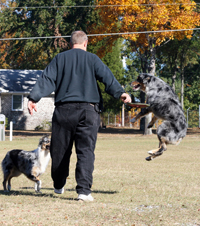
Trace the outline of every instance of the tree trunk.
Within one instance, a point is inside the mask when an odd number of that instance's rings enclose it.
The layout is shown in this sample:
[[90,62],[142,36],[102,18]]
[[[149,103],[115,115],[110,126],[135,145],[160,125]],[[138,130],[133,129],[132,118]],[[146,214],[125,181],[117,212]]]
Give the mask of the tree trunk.
[[[156,69],[155,62],[156,48],[153,48],[152,46],[150,47],[151,55],[149,64],[148,71],[150,74],[155,75],[155,67]],[[150,122],[152,119],[152,114],[149,114],[145,116],[145,126],[144,135],[151,135],[152,133],[152,129],[150,128],[149,130],[147,127]],[[147,102],[148,104],[148,99]]]
[[148,71],[150,74],[155,75],[155,67],[156,69],[155,62],[155,56],[156,52],[155,48],[152,47],[151,50],[151,55],[149,64]]
[[[148,69],[148,63],[147,58],[145,53],[144,56],[145,54],[144,58],[141,54],[140,56],[142,71],[144,73],[146,73]],[[145,117],[143,117],[140,121],[140,131],[144,131],[143,132],[144,135],[145,127]],[[146,94],[144,92],[140,91],[140,99],[141,103],[145,103],[146,98]],[[141,109],[141,113],[143,110],[144,109]]]
[[183,109],[184,107],[184,70],[185,69],[181,70],[181,105]]
[[177,74],[177,55],[176,53],[175,59],[175,61],[173,57],[171,60],[170,67],[171,68],[172,78],[172,88],[174,91],[174,93],[176,88],[175,85]]
[[124,121],[125,123],[125,111],[124,113],[125,109],[124,104],[122,104],[122,127],[126,126],[125,125]]
[[[145,73],[147,72],[153,75],[155,75],[155,70],[156,66],[155,62],[156,56],[156,48],[152,46],[156,45],[154,44],[155,40],[149,37],[148,36],[149,40],[150,54],[149,65],[148,62],[148,53],[144,53],[145,57],[140,56],[143,73]],[[144,135],[151,135],[152,133],[152,129],[150,128],[149,130],[147,127],[152,118],[152,114],[148,114],[148,115],[141,119],[140,122],[140,130],[143,131],[144,131]],[[140,94],[140,99],[142,103],[145,103],[145,95],[142,91]],[[143,109],[140,110],[143,111]]]
[[[144,135],[145,133],[145,128],[146,122],[145,121],[145,117],[143,117],[140,121],[140,131],[144,131]],[[140,91],[140,97],[141,103],[145,103],[145,98],[146,100],[145,96],[146,96],[144,92]],[[141,113],[143,110],[144,109],[141,109]]]
[[173,75],[172,76],[172,88],[174,91],[175,93],[175,88],[176,74],[176,70],[175,70]]

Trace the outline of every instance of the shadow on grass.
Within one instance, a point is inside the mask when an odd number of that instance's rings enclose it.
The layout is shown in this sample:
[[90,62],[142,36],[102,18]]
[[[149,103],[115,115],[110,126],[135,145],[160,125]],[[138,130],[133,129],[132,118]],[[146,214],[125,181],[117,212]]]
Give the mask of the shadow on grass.
[[[92,193],[96,193],[109,194],[114,194],[119,192],[117,191],[110,191],[96,190],[92,190]],[[67,191],[71,192],[75,192],[76,191],[75,188],[71,188],[73,189],[65,189],[66,193]],[[20,189],[34,189],[34,187],[20,187]],[[54,188],[41,188],[41,190],[52,190],[53,192]]]
[[[5,192],[2,190],[0,190],[0,195],[9,196],[27,196],[42,197],[46,197],[57,198],[67,200],[73,201],[71,200],[77,201],[76,199],[72,198],[63,197],[63,196],[58,194],[54,194],[53,190],[55,189],[51,188],[41,188],[41,191],[39,192],[35,192],[33,187],[21,187],[19,188],[24,190],[12,190],[9,192]],[[92,190],[92,193],[111,194],[109,195],[115,194],[120,192],[117,191],[110,191],[96,190]],[[51,194],[47,193],[43,193],[42,190],[44,191],[47,190],[52,190],[53,193]],[[77,190],[73,189],[65,189],[66,193],[67,191],[71,192],[71,191],[75,192]]]
[[117,191],[108,191],[96,190],[92,190],[92,193],[96,193],[107,194],[115,194],[120,192]]
[[[72,201],[74,200],[75,202],[76,200],[77,199],[65,197],[57,195],[56,196],[53,192],[52,194],[40,192],[30,191],[18,191],[12,190],[9,192],[5,192],[1,190],[0,193],[0,195],[9,196],[24,196],[39,197],[49,197],[55,199],[55,198],[60,199]],[[44,190],[46,190],[45,188]]]
[[[114,194],[119,192],[117,191],[112,191],[108,190],[110,191],[96,190],[92,190],[92,193],[96,193],[109,194]],[[65,189],[65,191],[74,192],[76,192],[75,188],[71,188],[73,189]],[[34,189],[34,187],[20,187],[20,189]],[[41,190],[52,190],[53,192],[54,188],[41,188]]]

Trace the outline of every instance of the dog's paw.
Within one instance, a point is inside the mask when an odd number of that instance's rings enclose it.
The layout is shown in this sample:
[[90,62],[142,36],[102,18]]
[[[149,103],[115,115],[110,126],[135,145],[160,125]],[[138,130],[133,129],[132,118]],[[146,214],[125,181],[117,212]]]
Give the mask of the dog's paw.
[[146,159],[146,161],[151,161],[153,159],[152,156],[148,156]]
[[35,190],[36,192],[40,192],[42,182],[41,181],[40,179],[39,181],[35,182]]
[[135,123],[137,120],[134,118],[133,117],[130,121],[130,122]]

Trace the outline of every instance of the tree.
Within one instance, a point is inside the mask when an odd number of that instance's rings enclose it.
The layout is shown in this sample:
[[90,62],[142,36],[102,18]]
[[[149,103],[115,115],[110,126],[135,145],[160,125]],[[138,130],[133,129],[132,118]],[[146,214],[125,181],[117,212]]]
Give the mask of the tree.
[[[72,8],[66,6],[89,5],[94,1],[90,0],[78,0],[74,1],[70,0],[56,0],[52,2],[51,0],[42,0],[38,1],[34,0],[20,0],[12,1],[10,0],[8,6],[3,8],[0,14],[0,20],[1,26],[0,37],[4,38],[7,37],[13,37],[17,38],[24,37],[36,37],[59,36],[63,36],[70,35],[73,30],[83,30],[87,32],[87,26],[92,19],[92,7],[89,11],[88,8]],[[43,39],[16,40],[10,41],[9,45],[13,48],[6,48],[4,52],[7,52],[5,60],[9,63],[11,68],[26,69],[24,68],[39,69],[43,69],[52,59],[56,54],[69,48],[69,39],[59,38]],[[19,8],[12,8],[9,6],[16,6]],[[45,8],[35,8],[41,6]]]
[[[195,33],[191,39],[187,39],[185,38],[179,41],[180,40],[175,39],[161,48],[160,49],[158,53],[159,58],[161,57],[160,61],[165,65],[162,70],[164,72],[165,68],[169,71],[167,77],[172,79],[172,80],[171,84],[175,92],[175,82],[177,75],[180,75],[181,87],[180,97],[182,106],[184,109],[184,93],[185,81],[191,83],[191,81],[196,78],[194,78],[190,75],[188,79],[185,75],[185,71],[187,67],[193,65],[198,64],[198,60],[200,52],[199,43],[199,39],[198,37]],[[163,72],[161,76],[164,76]],[[166,75],[168,73],[165,73],[165,77]]]
[[[0,21],[2,25],[0,33],[1,37],[5,38],[12,37],[38,37],[53,36],[70,35],[73,30],[84,30],[87,34],[87,31],[89,24],[99,20],[98,15],[93,9],[93,7],[89,8],[71,7],[66,6],[89,5],[94,2],[90,0],[79,1],[81,0],[74,1],[58,0],[54,1],[46,0],[42,0],[39,2],[35,0],[27,1],[29,0],[16,0],[13,4],[11,0],[9,5],[4,7],[2,14],[0,11]],[[4,45],[1,52],[4,58],[0,57],[0,64],[2,68],[23,69],[44,69],[46,66],[56,54],[69,48],[69,39],[59,38],[51,39],[41,39],[12,41],[3,41]],[[124,72],[121,56],[122,40],[119,40],[114,43],[114,47],[112,51],[105,54],[102,59],[105,64],[109,67],[119,82],[123,84]],[[119,100],[115,100],[105,93],[102,83],[100,86],[104,100],[104,108],[108,111],[118,112],[121,107],[121,103]],[[90,36],[89,38],[88,51],[95,53],[97,48],[101,48],[105,43],[104,40],[92,46],[90,42]],[[46,6],[46,8],[34,8],[40,6]],[[18,8],[10,8],[13,7],[18,6]]]
[[184,107],[184,92],[185,78],[185,74],[184,76],[185,69],[188,64],[196,64],[198,63],[197,58],[198,60],[198,56],[195,51],[196,49],[198,52],[197,47],[199,50],[199,42],[197,46],[196,43],[191,40],[181,40],[182,45],[180,45],[180,49],[178,57],[179,57],[180,70],[181,78],[181,104],[183,109]]
[[190,110],[198,110],[200,105],[200,91],[199,93],[200,88],[200,84],[199,80],[200,80],[199,72],[195,74],[193,74],[193,77],[196,77],[189,83],[187,83],[185,90],[185,98],[184,102],[185,108],[186,109],[190,108]]
[[[6,56],[8,55],[8,51],[11,47],[10,42],[2,41],[0,41],[0,62],[1,68],[9,68],[9,64],[6,61]],[[10,6],[10,2],[5,1],[7,0],[2,0],[1,2],[0,0],[0,5],[1,9],[0,14],[0,22],[4,21],[3,20],[3,16],[4,17],[3,13],[7,6]],[[5,33],[1,36],[4,37],[8,37],[8,33]],[[0,33],[2,33],[3,29],[2,24],[1,22]]]
[[188,63],[184,70],[185,80],[185,89],[184,96],[185,94],[184,103],[185,109],[187,109],[190,107],[191,110],[195,110],[199,109],[200,103],[200,97],[199,93],[200,87],[200,66],[199,68],[200,62],[200,54],[199,35],[200,35],[199,32],[195,32],[194,40],[193,41],[193,45],[190,51],[192,51],[192,54],[196,54],[196,56],[195,61]]
[[[158,32],[156,31],[164,30],[187,29],[194,28],[200,24],[200,19],[199,15],[195,10],[196,5],[194,1],[186,0],[180,0],[176,3],[172,0],[153,0],[149,1],[143,0],[135,1],[137,0],[124,0],[122,5],[121,1],[103,0],[98,3],[101,5],[121,5],[117,7],[112,6],[108,7],[98,8],[100,16],[103,25],[93,27],[93,31],[97,33],[136,32],[136,33],[122,35],[122,37],[129,41],[132,51],[136,51],[141,61],[142,72],[147,72],[155,74],[156,64],[155,66],[157,48],[162,44],[167,41],[175,38],[179,40],[185,38],[191,38],[193,31],[191,30],[176,32],[172,32],[168,31],[164,32]],[[119,36],[112,36],[110,40],[108,37],[108,43],[105,47],[111,46],[113,41]],[[142,102],[145,99],[143,93],[141,96]],[[149,134],[149,131],[145,129],[145,134]],[[154,31],[156,32],[149,33],[149,31]],[[97,37],[93,40],[96,41]]]
[[161,76],[167,78],[168,83],[170,84],[174,91],[175,93],[176,89],[176,85],[175,84],[177,79],[178,63],[178,52],[180,45],[179,41],[176,39],[174,39],[162,46],[157,52],[157,58],[158,58],[157,62],[161,64],[162,64],[162,68],[160,68],[159,72],[156,72]]

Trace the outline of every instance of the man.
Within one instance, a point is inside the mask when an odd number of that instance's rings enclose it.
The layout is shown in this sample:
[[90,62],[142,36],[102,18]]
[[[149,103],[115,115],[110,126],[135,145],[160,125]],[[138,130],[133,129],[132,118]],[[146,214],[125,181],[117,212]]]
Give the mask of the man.
[[76,171],[75,174],[77,183],[76,190],[78,194],[78,200],[93,201],[91,193],[91,188],[93,179],[92,175],[94,168],[94,151],[96,143],[97,134],[100,123],[100,119],[99,115],[101,103],[101,95],[97,80],[104,83],[106,92],[116,98],[120,98],[124,103],[131,102],[131,98],[123,89],[107,66],[94,54],[87,52],[87,47],[88,39],[86,34],[82,31],[76,31],[72,33],[70,42],[72,49],[64,52],[57,55],[45,69],[33,88],[29,96],[28,109],[30,114],[33,115],[33,110],[37,111],[36,103],[43,97],[48,95],[54,91],[55,93],[55,108],[52,120],[52,128],[51,145],[50,150],[52,161],[51,175],[54,183],[54,192],[60,194],[64,193],[64,186],[69,173],[69,166],[73,143],[74,141],[77,157]]

